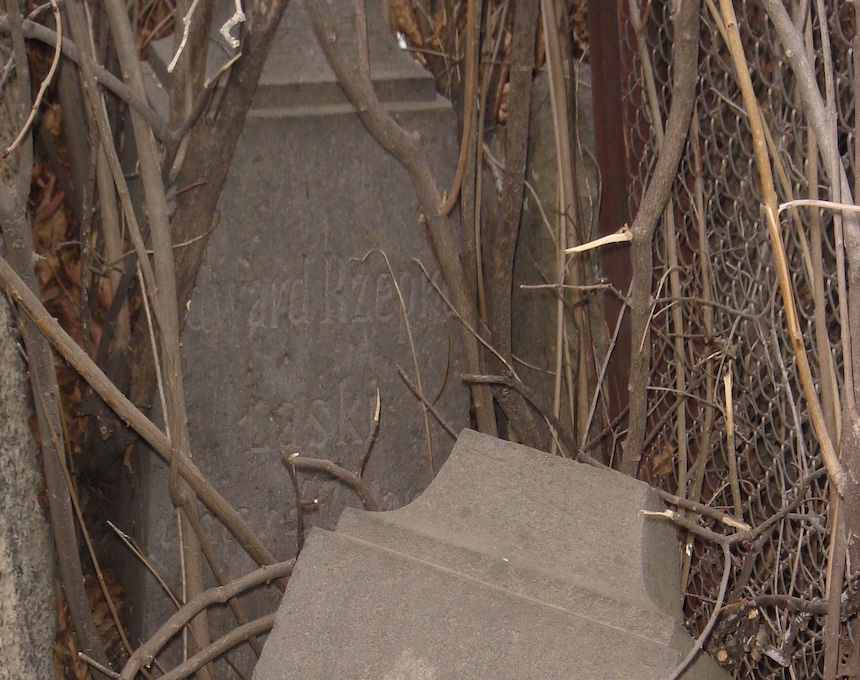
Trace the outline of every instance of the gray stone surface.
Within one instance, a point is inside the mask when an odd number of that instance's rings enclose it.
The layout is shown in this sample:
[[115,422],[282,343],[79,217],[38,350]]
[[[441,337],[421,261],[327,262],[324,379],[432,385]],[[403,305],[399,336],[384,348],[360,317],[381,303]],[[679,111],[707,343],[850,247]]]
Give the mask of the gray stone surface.
[[[441,470],[435,483],[407,507],[384,514],[345,516],[337,529],[363,539],[372,534],[387,543],[387,527],[404,528],[417,540],[426,536],[445,544],[433,559],[457,569],[458,560],[447,553],[447,546],[506,556],[512,565],[539,566],[541,570],[577,586],[577,590],[593,590],[640,609],[657,609],[672,616],[680,615],[680,593],[678,583],[666,578],[665,556],[679,552],[672,525],[641,516],[641,509],[662,510],[663,506],[647,485],[626,476],[571,462],[564,459],[465,430],[458,441],[457,453]],[[372,524],[385,527],[374,534],[363,526]],[[399,549],[395,540],[389,547]]]
[[[559,178],[557,162],[556,139],[548,74],[543,72],[533,81],[526,178],[533,191],[525,190],[513,271],[512,314],[517,321],[512,328],[513,355],[523,360],[516,368],[523,381],[548,404],[553,404],[554,396],[558,304],[554,290],[520,287],[555,283],[559,280],[555,238]],[[596,237],[595,206],[599,205],[599,179],[594,159],[594,124],[591,100],[591,74],[589,65],[578,64],[576,70],[577,113],[571,140],[579,211],[572,206],[570,212],[573,222],[567,226],[569,233],[583,234],[586,241]],[[587,306],[591,316],[591,335],[599,358],[605,353],[606,332],[600,297],[592,297],[598,303]],[[568,312],[567,318],[572,360],[576,366],[576,347],[579,334]],[[561,390],[562,414],[571,412],[566,390]],[[578,300],[583,293],[570,291],[568,301]],[[591,267],[591,254],[576,256]],[[574,259],[568,258],[569,273]]]
[[29,423],[32,410],[29,385],[26,380],[20,336],[13,330],[15,322],[6,294],[0,293],[0,432],[0,680],[55,677],[52,662],[57,619],[53,586],[53,548],[47,519],[39,505],[38,498],[43,482],[38,462],[38,452]]
[[[424,390],[457,430],[468,422],[468,392],[457,377],[463,369],[458,328],[413,258],[418,258],[441,281],[419,219],[418,202],[403,168],[374,141],[341,93],[312,32],[302,2],[290,3],[232,164],[220,205],[221,223],[211,239],[197,283],[182,341],[191,439],[196,463],[281,559],[295,554],[295,500],[282,455],[292,453],[327,458],[349,469],[356,469],[379,391],[382,405],[379,434],[363,476],[384,509],[407,504],[431,482],[422,408],[397,375],[398,365],[415,380],[409,337],[393,280],[397,281],[407,309]],[[449,104],[436,96],[432,78],[396,47],[376,8],[370,14],[372,75],[392,112],[405,127],[421,131],[441,184],[449,183],[457,163],[456,122]],[[148,453],[136,462],[136,490],[125,524],[169,583],[178,584],[176,523],[167,493],[166,467]],[[307,524],[332,528],[344,507],[360,503],[351,491],[326,476],[300,473],[303,500],[319,499],[318,509],[305,514]],[[171,611],[154,579],[141,571],[127,598],[146,638]],[[232,577],[255,566],[217,522],[204,512],[202,519]],[[280,592],[262,589],[244,600],[251,617],[274,611]],[[430,416],[434,466],[439,469],[454,442]],[[331,7],[350,44],[352,2],[340,0]],[[214,612],[215,632],[222,633],[236,625],[227,612]],[[246,670],[253,660],[246,648],[233,655]],[[394,279],[379,251],[387,253]]]
[[[466,430],[439,476],[421,497],[402,509],[374,514],[346,511],[334,532],[315,530],[301,555],[254,676],[255,680],[331,678],[492,678],[662,679],[668,676],[693,643],[681,626],[677,544],[670,524],[642,516],[639,510],[660,508],[659,501],[646,485],[614,472],[598,470]],[[702,680],[724,680],[728,677],[709,657],[701,656],[682,678]]]

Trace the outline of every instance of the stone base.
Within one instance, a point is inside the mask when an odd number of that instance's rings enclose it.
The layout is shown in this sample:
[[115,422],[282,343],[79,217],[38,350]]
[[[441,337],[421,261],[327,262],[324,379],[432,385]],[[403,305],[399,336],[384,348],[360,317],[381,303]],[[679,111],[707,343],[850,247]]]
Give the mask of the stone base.
[[[678,559],[674,528],[663,520],[643,516],[639,510],[662,507],[648,486],[618,473],[595,469],[465,430],[440,475],[420,498],[400,510],[378,513],[346,511],[334,533],[315,529],[300,557],[254,676],[255,680],[351,678],[576,678],[580,680],[661,680],[671,673],[694,643],[681,625]],[[703,680],[726,680],[729,676],[703,653],[681,678]]]

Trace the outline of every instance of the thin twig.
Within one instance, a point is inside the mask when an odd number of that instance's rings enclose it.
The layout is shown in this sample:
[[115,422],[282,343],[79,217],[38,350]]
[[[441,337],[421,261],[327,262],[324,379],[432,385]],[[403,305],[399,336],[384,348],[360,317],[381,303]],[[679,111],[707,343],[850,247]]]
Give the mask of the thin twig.
[[504,364],[514,377],[519,380],[516,372],[513,367],[477,330],[467,323],[435,281],[434,281],[421,260],[415,258],[414,261],[418,264],[428,281],[455,317],[479,343]]
[[780,213],[787,209],[797,207],[812,207],[836,211],[845,212],[860,213],[860,206],[851,204],[814,199],[796,199],[779,204],[778,211]]
[[827,602],[821,599],[809,600],[798,597],[783,595],[757,595],[759,596],[745,598],[737,602],[724,605],[721,611],[725,612],[765,607],[777,607],[796,612],[805,612],[819,616],[827,614]]
[[[164,415],[173,454],[169,463],[168,490],[172,505],[181,510],[179,516],[181,541],[179,545],[189,596],[193,597],[205,590],[204,553],[199,527],[197,497],[179,472],[181,464],[192,457],[180,350],[179,329],[180,319],[177,298],[176,268],[172,246],[169,212],[160,165],[152,139],[152,131],[139,113],[131,109],[131,121],[152,244],[156,289],[150,289],[153,308],[158,322],[160,355],[166,400]],[[103,4],[109,21],[113,42],[124,79],[139,96],[146,96],[141,63],[135,47],[135,41],[124,0],[105,0]],[[204,649],[211,641],[207,612],[202,612],[190,622],[197,646]]]
[[413,393],[427,408],[437,421],[446,431],[452,438],[456,439],[457,435],[453,428],[447,422],[439,411],[427,399],[420,390],[408,377],[401,367],[397,365],[397,371],[401,378],[407,386]]
[[[218,583],[223,586],[230,582],[229,576],[222,565],[221,561],[200,521],[198,513],[188,513],[188,519],[200,545],[204,555]],[[228,599],[228,604],[241,627],[249,624],[249,618],[237,597]],[[255,635],[251,635],[247,640],[255,656],[259,659],[262,653],[262,645]],[[202,647],[196,639],[193,628],[188,629],[194,638],[198,648]]]
[[653,237],[659,219],[663,212],[677,174],[678,165],[689,131],[698,80],[698,68],[700,0],[684,0],[673,15],[673,74],[672,101],[664,132],[664,138],[655,167],[631,228],[632,236],[630,255],[632,267],[631,336],[634,340],[631,349],[629,430],[624,446],[621,470],[634,477],[638,474],[646,437],[647,415],[647,394],[644,388],[649,384],[650,358],[650,343],[644,342],[640,347],[636,341],[648,335],[650,302],[653,274]]
[[120,678],[120,674],[101,664],[80,650],[78,653],[78,658],[107,676],[114,679]]
[[[588,434],[592,425],[599,398],[612,354],[616,345],[621,330],[623,319],[627,309],[627,304],[622,303],[610,343],[608,347],[597,378],[595,390],[592,399],[587,419],[582,432],[582,440],[581,449],[585,450]],[[630,296],[631,291],[629,288],[626,296],[623,301]]]
[[[721,545],[751,544],[760,539],[773,529],[776,525],[803,503],[809,500],[805,498],[805,493],[810,484],[826,474],[826,468],[821,468],[806,475],[794,486],[795,498],[759,525],[753,528],[744,529],[730,534],[721,534],[699,525],[695,521],[672,510],[654,511],[640,511],[644,516],[664,517],[677,524],[708,540]],[[712,516],[727,525],[740,527],[746,524],[729,518],[730,516],[698,503],[676,497],[655,488],[656,493],[668,503],[694,510],[699,514]]]
[[181,40],[175,54],[167,67],[167,72],[172,74],[177,64],[179,59],[185,48],[188,40],[191,23],[193,16],[198,4],[199,0],[193,0],[193,1],[186,15],[182,18],[183,28]]
[[[837,442],[840,438],[842,406],[831,347],[827,318],[829,310],[825,300],[825,277],[827,273],[823,257],[824,239],[819,210],[810,210],[809,217],[812,267],[813,273],[811,277],[814,307],[814,335],[821,380],[822,403],[831,435]],[[819,199],[819,165],[817,136],[813,129],[808,129],[807,174],[808,198],[814,200]],[[847,292],[845,288],[844,250],[842,256],[837,258],[837,284],[840,318],[847,318]],[[810,57],[815,53],[811,22],[807,22],[804,31],[805,44]],[[840,332],[843,348],[843,357],[851,356],[845,324],[840,324]],[[853,384],[851,362],[843,361],[845,379],[842,384]],[[846,408],[854,408],[853,390],[845,390]],[[856,66],[858,58],[855,47],[855,65],[854,78],[856,87],[858,74]],[[856,152],[860,154],[860,145],[856,145]],[[799,220],[798,210],[792,210]],[[860,125],[860,120],[856,120],[854,125]]]
[[701,515],[707,516],[717,520],[729,527],[742,531],[747,531],[751,530],[751,526],[729,514],[718,510],[707,505],[677,496],[658,488],[654,488],[654,491],[667,503],[693,511]]
[[[0,279],[11,295],[33,320],[36,326],[59,352],[82,376],[93,389],[118,416],[135,430],[158,453],[168,462],[172,459],[173,451],[169,440],[105,375],[50,315],[36,296],[32,293],[4,259],[0,256]],[[237,539],[245,551],[259,564],[272,564],[276,562],[274,557],[233,507],[213,488],[193,462],[186,458],[180,463],[179,472],[189,483],[194,491]]]
[[56,37],[55,52],[49,72],[41,84],[39,91],[31,108],[30,114],[15,139],[8,148],[2,151],[0,157],[7,158],[12,151],[19,145],[22,140],[28,133],[34,119],[41,105],[42,98],[51,82],[58,66],[62,49],[62,22],[56,0],[50,0],[51,7],[57,28]]
[[729,547],[725,542],[722,546],[724,557],[724,570],[721,581],[719,593],[712,613],[705,627],[696,640],[688,655],[684,658],[669,678],[669,680],[676,680],[685,670],[688,666],[695,658],[709,637],[721,613],[731,571],[731,552]]
[[193,618],[210,605],[223,602],[253,587],[288,577],[292,572],[296,560],[288,560],[266,566],[249,573],[225,586],[220,586],[207,590],[193,598],[163,624],[150,639],[138,648],[129,659],[120,675],[121,680],[132,680],[140,669],[158,654],[162,647],[166,644]]
[[[130,236],[139,260],[144,282],[150,290],[156,290],[155,277],[149,260],[145,255],[145,245],[126,179],[117,152],[103,99],[94,84],[95,62],[88,50],[81,50],[79,65],[81,73],[81,87],[94,116],[101,144],[100,148],[106,157],[128,226]],[[82,6],[76,3],[71,3],[65,8],[71,34],[81,42],[87,41],[89,26],[84,15]],[[154,309],[156,322],[160,323],[160,309]]]
[[[416,382],[420,391],[422,388],[421,373],[407,307],[398,282],[386,253],[380,249],[372,249],[359,261],[363,262],[374,252],[382,256],[388,270],[391,281],[397,295],[401,312],[404,322],[416,377]],[[425,434],[425,440],[427,449],[428,465],[431,481],[435,476],[435,466],[433,458],[432,441],[429,425],[428,408],[421,402],[421,410]]]
[[[764,137],[760,109],[751,80],[749,68],[744,52],[733,6],[729,0],[721,0],[720,4],[729,40],[728,46],[734,63],[737,79],[747,111],[755,152],[757,166],[765,202],[765,211],[767,227],[775,262],[788,332],[796,359],[797,368],[815,434],[821,448],[821,455],[831,481],[839,494],[843,495],[846,482],[846,473],[840,462],[826,424],[800,329],[787,259],[778,221],[778,208],[768,153]],[[832,151],[832,144],[825,148]]]
[[831,488],[830,515],[833,520],[829,530],[832,546],[828,554],[827,575],[827,611],[823,634],[825,653],[823,677],[827,680],[836,680],[839,664],[842,621],[840,616],[843,604],[842,598],[844,586],[846,561],[845,516],[846,508],[842,499]]
[[539,398],[528,386],[521,382],[518,378],[504,375],[490,375],[462,374],[461,377],[465,382],[498,385],[503,385],[518,392],[522,396],[532,405],[557,433],[559,438],[564,445],[569,455],[575,455],[577,459],[599,467],[607,467],[578,448],[574,439],[561,422],[550,412],[543,407]]
[[[158,138],[163,141],[170,139],[171,134],[167,123],[151,108],[146,100],[134,94],[128,86],[103,67],[97,64],[93,64],[93,75],[95,80],[144,116]],[[46,44],[53,45],[57,43],[56,32],[46,27],[29,20],[24,20],[21,25],[25,38],[34,39]],[[64,38],[61,43],[62,54],[76,64],[80,64],[80,53],[75,43],[71,40]],[[9,17],[3,15],[0,19],[0,33],[9,34],[11,29]]]
[[269,614],[233,629],[231,632],[218,639],[199,652],[159,678],[159,680],[182,680],[189,677],[200,668],[222,655],[230,649],[245,641],[250,640],[270,630],[274,625],[276,614]]
[[727,455],[734,514],[739,521],[743,519],[742,507],[737,462],[737,454],[735,442],[734,412],[733,401],[733,381],[732,362],[730,361],[728,370],[724,377],[725,420]]
[[[651,124],[657,150],[661,149],[664,142],[663,122],[656,88],[653,65],[642,32],[638,0],[629,0],[631,15],[631,22],[636,33],[646,91],[652,119]],[[680,284],[677,228],[675,222],[675,202],[671,195],[664,208],[663,221],[663,236],[670,290],[673,299],[681,296]],[[686,496],[688,492],[688,475],[689,459],[687,425],[687,401],[683,396],[676,401],[675,414],[675,439],[677,450],[675,457],[677,470],[677,487],[679,495]],[[686,354],[683,331],[684,321],[681,308],[674,305],[671,317],[674,330],[672,342],[674,348],[675,386],[680,395],[687,391],[687,367],[684,358]]]
[[284,464],[296,466],[296,468],[326,473],[351,486],[355,491],[368,511],[376,512],[380,509],[369,488],[358,475],[341,467],[330,461],[325,460],[302,457],[296,452],[288,456],[283,456]]
[[374,444],[378,435],[381,412],[381,399],[379,390],[377,387],[374,412],[372,416],[370,429],[364,443],[363,449],[356,468],[356,472],[359,477],[363,476],[366,464],[368,460]]
[[111,521],[107,520],[108,525],[120,539],[129,549],[135,557],[141,561],[147,569],[153,576],[171,600],[178,610],[183,604],[152,563],[144,554],[136,544],[132,537],[120,529]]
[[[572,218],[577,196],[573,181],[573,155],[571,150],[567,91],[559,35],[559,25],[553,0],[541,0],[540,9],[543,43],[545,47],[555,150],[556,169],[558,176],[557,188],[555,258],[557,283],[563,284],[568,276],[567,248],[568,240],[568,223]],[[561,404],[561,392],[565,353],[568,349],[563,296],[559,295],[556,300],[555,329],[555,364],[553,388],[553,416],[559,420]],[[576,310],[574,317],[579,333],[579,361],[584,364],[586,326],[582,310]],[[573,283],[583,283],[582,262],[576,260],[571,268]],[[577,400],[578,407],[584,407],[585,399]],[[579,380],[584,380],[587,376],[580,370]],[[571,417],[575,437],[576,419]],[[584,417],[577,422],[583,423]]]
[[295,499],[297,531],[296,534],[296,557],[298,558],[304,546],[304,511],[299,483],[295,468],[292,462],[292,457],[286,457],[285,461],[289,477],[293,486]]
[[[316,35],[343,90],[355,107],[359,117],[377,141],[402,164],[410,175],[443,277],[454,300],[455,307],[468,326],[475,326],[478,320],[478,313],[460,257],[457,234],[450,219],[438,212],[442,203],[441,195],[419,136],[402,128],[385,109],[373,89],[372,83],[356,71],[338,36],[328,4],[323,0],[305,0]],[[485,386],[473,386],[473,402],[479,429],[487,434],[495,434],[496,426],[490,390]],[[461,328],[464,352],[469,370],[480,371],[480,351],[475,340],[465,329]]]
[[235,49],[240,46],[240,40],[231,35],[231,30],[237,25],[246,21],[246,16],[242,10],[241,0],[234,0],[234,13],[225,22],[222,26],[219,32],[228,44]]
[[[47,407],[44,394],[36,393],[40,406],[48,421],[48,426],[51,431],[51,441],[55,453],[62,469],[68,492],[87,551],[93,564],[99,586],[124,647],[129,655],[133,651],[112,596],[94,549],[83,515],[78,496],[67,463],[61,440],[56,429],[56,424],[51,422],[47,415],[50,413]],[[145,677],[150,678],[149,673],[144,673]]]
[[476,68],[478,40],[475,29],[476,17],[476,0],[466,0],[467,8],[466,20],[467,24],[466,51],[466,85],[464,89],[464,125],[455,177],[450,191],[440,210],[441,215],[448,215],[457,203],[465,171],[473,121],[477,82],[477,68]]
[[565,254],[578,254],[602,247],[608,245],[631,242],[633,238],[630,228],[625,224],[619,230],[612,234],[604,236],[582,244],[565,249]]

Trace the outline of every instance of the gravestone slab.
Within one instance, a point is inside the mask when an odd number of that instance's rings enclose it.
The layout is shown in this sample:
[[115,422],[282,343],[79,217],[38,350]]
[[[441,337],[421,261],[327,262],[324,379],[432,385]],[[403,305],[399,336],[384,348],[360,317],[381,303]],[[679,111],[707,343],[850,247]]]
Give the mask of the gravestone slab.
[[[640,511],[664,508],[649,485],[611,470],[597,469],[464,429],[446,465],[428,489],[408,506],[388,512],[345,511],[334,532],[315,528],[298,560],[253,679],[257,680],[400,678],[460,679],[575,678],[579,680],[662,680],[670,676],[694,643],[682,626],[678,544],[674,527],[664,519],[646,516]],[[679,677],[683,680],[728,680],[728,674],[703,653]]]
[[[512,353],[523,361],[518,370],[523,381],[548,404],[553,403],[555,392],[555,364],[556,360],[558,300],[554,289],[533,287],[555,282],[559,279],[556,249],[556,222],[559,181],[553,112],[548,73],[542,73],[533,81],[530,119],[526,178],[531,188],[524,193],[513,272],[512,315],[519,321],[512,329]],[[595,206],[600,204],[598,171],[591,161],[594,156],[594,122],[591,101],[591,74],[589,65],[578,64],[574,70],[576,101],[576,110],[569,113],[574,120],[576,135],[573,140],[573,160],[577,199],[569,209],[570,222],[566,222],[570,236],[577,233],[577,243],[598,237],[593,231]],[[606,333],[601,304],[597,304],[586,304],[591,320],[591,334],[600,356],[605,353]],[[566,389],[562,390],[561,414],[571,412]],[[569,337],[577,337],[580,331],[574,327],[571,315],[566,315]],[[591,254],[577,256],[588,268],[591,263]],[[598,272],[593,272],[594,280],[599,280]],[[570,259],[566,267],[576,262]],[[574,301],[580,293],[574,293]]]
[[[458,377],[463,368],[458,330],[445,305],[414,259],[422,261],[437,284],[442,280],[419,220],[418,202],[407,174],[371,137],[338,86],[313,33],[303,2],[290,3],[235,155],[222,196],[220,224],[211,238],[192,298],[181,345],[194,461],[282,560],[296,554],[295,497],[282,457],[292,453],[327,459],[353,471],[357,468],[379,393],[381,404],[380,428],[363,476],[384,509],[406,505],[431,482],[430,457],[438,470],[454,443],[431,415],[428,420],[432,454],[428,453],[423,408],[397,374],[400,366],[414,382],[417,363],[424,391],[457,431],[468,422],[469,394]],[[420,131],[441,185],[453,178],[457,155],[456,123],[450,104],[436,95],[432,78],[395,45],[375,3],[369,3],[371,74],[389,111],[407,128]],[[167,492],[167,470],[149,453],[137,462],[135,501],[127,525],[167,581],[178,584],[176,522]],[[305,516],[307,525],[332,528],[344,507],[361,505],[351,491],[328,477],[299,473],[303,501],[319,501]],[[171,611],[154,579],[143,572],[128,597],[133,619],[143,620],[142,638],[150,635]],[[251,570],[255,566],[205,509],[202,518],[231,577]],[[263,588],[243,601],[251,618],[274,611],[281,593]],[[355,41],[350,0],[339,0],[330,5],[349,49]],[[216,635],[236,625],[228,611],[212,613]],[[245,671],[255,661],[247,648],[231,655]]]

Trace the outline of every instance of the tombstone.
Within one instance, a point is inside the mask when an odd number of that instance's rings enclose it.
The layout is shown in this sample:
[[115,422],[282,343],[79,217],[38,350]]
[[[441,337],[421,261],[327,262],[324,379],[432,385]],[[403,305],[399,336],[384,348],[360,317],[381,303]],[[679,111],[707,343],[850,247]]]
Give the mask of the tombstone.
[[[533,287],[558,281],[555,220],[559,181],[554,123],[548,73],[544,72],[535,78],[532,85],[526,180],[532,188],[524,193],[513,272],[512,315],[519,322],[512,327],[513,355],[523,360],[517,369],[523,382],[548,405],[554,403],[558,301],[554,289]],[[585,234],[583,241],[598,237],[592,229],[595,207],[600,204],[598,168],[590,161],[594,156],[594,122],[591,101],[591,74],[589,65],[579,64],[574,69],[576,101],[575,119],[574,158],[577,200],[570,208],[571,231]],[[601,357],[608,342],[599,298],[596,304],[587,305],[591,319],[592,340]],[[566,389],[561,391],[561,414],[571,411]],[[578,337],[569,313],[567,319],[569,337]],[[586,256],[583,262],[590,267],[592,256]],[[597,280],[599,272],[593,271],[592,276]]]
[[[437,285],[442,280],[419,220],[418,201],[406,172],[368,133],[337,83],[318,44],[302,1],[291,2],[266,66],[222,195],[220,223],[208,246],[181,341],[193,459],[216,488],[230,501],[280,560],[296,555],[295,495],[282,457],[293,453],[327,459],[350,470],[357,469],[379,393],[382,405],[378,433],[363,476],[383,509],[407,504],[432,482],[423,409],[396,372],[399,366],[415,382],[414,361],[418,364],[424,392],[457,432],[468,423],[469,397],[458,375],[464,370],[459,331],[446,306],[413,258],[423,262]],[[374,1],[368,7],[371,74],[380,97],[402,125],[422,133],[440,185],[450,184],[457,162],[457,123],[449,103],[436,95],[433,78],[397,47]],[[168,499],[166,466],[148,451],[136,461],[134,498],[123,523],[169,583],[179,584],[175,513]],[[305,514],[306,525],[332,528],[345,506],[361,506],[353,492],[331,478],[299,472],[303,502],[319,501]],[[136,566],[128,582],[129,620],[141,621],[140,640],[149,637],[173,610],[153,577]],[[256,567],[217,521],[201,507],[203,521],[231,578]],[[242,600],[251,619],[273,612],[281,595],[273,588],[259,590]],[[428,420],[434,467],[441,467],[454,442],[431,415]],[[337,0],[331,8],[348,49],[355,44],[351,1]],[[213,638],[236,626],[228,609],[212,611]],[[230,656],[248,677],[255,658],[246,646]],[[414,341],[414,356],[396,284],[402,297]],[[162,64],[170,58],[169,44],[156,49]],[[222,660],[216,666],[218,676],[234,677]]]
[[[497,680],[528,678],[575,678],[579,680],[662,680],[670,676],[694,644],[682,623],[678,544],[675,527],[664,518],[643,515],[642,510],[661,511],[664,504],[647,484],[615,471],[595,468],[464,429],[441,473],[419,498],[399,510],[374,513],[345,510],[334,532],[314,528],[296,564],[253,680],[357,680],[365,678],[490,678]],[[679,678],[683,680],[728,680],[729,674],[702,652]]]

